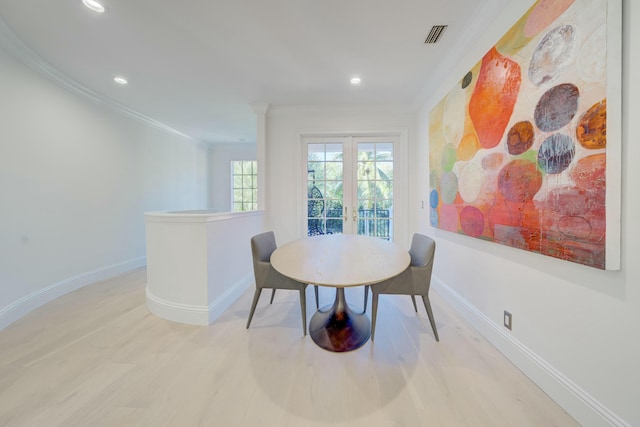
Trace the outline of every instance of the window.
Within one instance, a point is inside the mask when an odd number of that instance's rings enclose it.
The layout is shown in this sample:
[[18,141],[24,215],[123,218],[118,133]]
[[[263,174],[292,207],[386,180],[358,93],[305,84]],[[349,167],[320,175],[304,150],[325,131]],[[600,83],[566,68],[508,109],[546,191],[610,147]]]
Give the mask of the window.
[[257,161],[253,160],[246,161],[231,161],[232,180],[232,211],[236,212],[257,210],[257,204],[258,200],[257,193]]

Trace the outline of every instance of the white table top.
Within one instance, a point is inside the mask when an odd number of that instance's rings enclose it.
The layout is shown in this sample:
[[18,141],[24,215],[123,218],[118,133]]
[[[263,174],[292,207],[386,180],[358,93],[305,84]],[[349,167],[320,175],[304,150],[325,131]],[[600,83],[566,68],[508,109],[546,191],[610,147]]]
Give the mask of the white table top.
[[326,286],[339,287],[349,287],[376,283],[397,275],[406,269],[410,262],[410,257],[407,251],[393,243],[379,238],[355,235],[341,234],[309,237],[294,241],[277,248],[271,256],[271,264],[277,271],[286,276],[304,283]]

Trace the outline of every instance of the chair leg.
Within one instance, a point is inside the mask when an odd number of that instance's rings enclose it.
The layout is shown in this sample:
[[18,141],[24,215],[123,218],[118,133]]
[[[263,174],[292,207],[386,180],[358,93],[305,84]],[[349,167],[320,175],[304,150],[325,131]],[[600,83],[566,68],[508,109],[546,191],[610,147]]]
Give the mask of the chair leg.
[[411,297],[416,314],[418,312],[415,298],[415,295],[412,294]]
[[248,329],[250,324],[261,293],[262,289],[263,288],[256,288],[252,304],[250,311],[249,317],[246,325],[246,329]]
[[378,296],[379,295],[374,292],[372,292],[372,310],[371,331],[371,339],[373,342],[375,335],[375,331],[377,315],[378,303]]
[[302,316],[303,330],[305,337],[307,333],[306,318],[306,289],[304,288],[300,290],[300,300]]
[[316,285],[314,285],[315,299],[316,305],[316,309],[319,309],[319,295],[318,286]]
[[366,313],[367,306],[368,300],[368,295],[370,286],[366,285],[365,287],[364,296],[364,306],[363,313]]
[[425,308],[427,312],[432,329],[434,333],[435,338],[439,343],[439,338],[435,323],[435,322],[432,310],[430,303],[430,300],[428,299],[428,295],[423,295],[422,297]]
[[272,291],[270,302],[271,305],[273,302],[276,291],[275,287]]

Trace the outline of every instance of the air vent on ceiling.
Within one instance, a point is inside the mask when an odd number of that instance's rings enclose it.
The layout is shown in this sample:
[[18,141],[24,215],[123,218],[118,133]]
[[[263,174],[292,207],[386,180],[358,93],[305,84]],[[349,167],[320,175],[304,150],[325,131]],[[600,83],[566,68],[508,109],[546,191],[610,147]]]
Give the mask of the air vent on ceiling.
[[427,44],[432,44],[437,43],[446,29],[448,25],[434,25],[431,30],[426,39],[424,43]]

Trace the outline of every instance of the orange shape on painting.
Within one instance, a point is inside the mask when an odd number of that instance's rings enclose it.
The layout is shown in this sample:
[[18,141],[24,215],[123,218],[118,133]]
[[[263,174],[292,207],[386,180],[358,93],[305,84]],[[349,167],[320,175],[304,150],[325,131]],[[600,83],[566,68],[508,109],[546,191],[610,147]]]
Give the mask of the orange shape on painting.
[[493,206],[488,209],[488,219],[490,224],[492,228],[496,225],[503,225],[512,226],[516,224],[511,211],[505,199],[498,194],[496,201]]
[[488,149],[495,147],[499,144],[512,114],[517,99],[521,81],[521,72],[519,64],[500,54],[496,49],[492,48],[483,58],[477,82],[469,103],[469,115],[475,127],[479,142],[483,148]]
[[581,145],[588,149],[598,149],[606,147],[606,99],[595,104],[580,117],[578,125],[576,128],[576,136]]
[[514,160],[503,167],[498,176],[498,189],[503,196],[507,201],[524,203],[533,199],[535,195],[540,189],[542,185],[542,175],[537,168],[535,163],[519,159]]
[[533,144],[534,134],[533,125],[528,121],[520,121],[512,126],[508,133],[507,140],[507,148],[509,153],[513,155],[518,155],[527,151]]
[[597,154],[582,158],[578,161],[575,167],[571,170],[570,175],[578,188],[590,190],[604,190],[606,187],[606,154]]
[[458,147],[457,152],[457,156],[459,160],[466,161],[471,159],[479,149],[480,147],[478,140],[475,134],[471,133],[472,134],[466,134],[462,139]]

